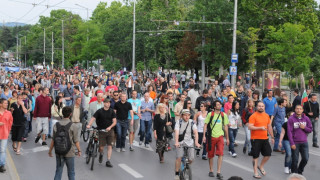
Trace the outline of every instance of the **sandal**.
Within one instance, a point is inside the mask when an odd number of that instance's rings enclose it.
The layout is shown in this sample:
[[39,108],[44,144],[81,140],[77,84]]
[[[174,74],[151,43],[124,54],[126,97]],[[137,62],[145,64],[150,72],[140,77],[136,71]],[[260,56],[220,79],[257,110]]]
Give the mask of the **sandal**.
[[266,175],[266,171],[261,169],[259,166],[257,167],[261,174],[264,176]]
[[12,144],[13,151],[16,152],[17,152],[17,148],[13,146],[15,145]]
[[262,178],[258,173],[257,175],[253,175],[253,178],[257,179],[261,179]]
[[20,151],[16,151],[16,155],[21,155],[21,151],[19,150]]

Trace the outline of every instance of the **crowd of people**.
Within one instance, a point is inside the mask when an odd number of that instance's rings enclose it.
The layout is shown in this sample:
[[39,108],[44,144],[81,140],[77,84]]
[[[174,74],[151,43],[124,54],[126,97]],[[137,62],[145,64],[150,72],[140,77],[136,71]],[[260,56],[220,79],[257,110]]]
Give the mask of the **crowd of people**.
[[[188,148],[189,164],[193,161],[196,156],[209,161],[209,171],[208,176],[223,179],[221,171],[225,140],[230,156],[236,158],[239,152],[235,152],[237,134],[242,126],[245,133],[245,143],[243,147],[243,153],[252,156],[253,168],[254,172],[253,177],[259,179],[267,174],[264,166],[270,158],[272,151],[285,153],[284,168],[285,173],[295,173],[302,175],[309,158],[307,134],[313,133],[312,147],[319,148],[317,136],[319,113],[319,105],[317,101],[317,95],[307,91],[309,100],[303,103],[298,90],[294,90],[295,97],[293,103],[289,102],[288,95],[279,89],[267,89],[262,92],[256,89],[257,79],[248,75],[238,81],[235,87],[231,88],[229,76],[209,80],[204,89],[200,90],[196,75],[187,78],[187,74],[178,72],[165,74],[161,72],[144,76],[120,70],[116,72],[105,72],[97,75],[83,70],[42,70],[1,73],[0,126],[0,172],[5,172],[6,148],[11,131],[12,147],[16,154],[20,156],[22,143],[31,140],[27,135],[35,128],[37,135],[34,142],[46,146],[48,139],[52,139],[50,145],[49,156],[53,157],[52,152],[55,148],[57,166],[55,179],[61,179],[63,166],[66,162],[68,169],[68,178],[73,180],[75,175],[74,164],[74,156],[81,156],[80,137],[83,121],[87,120],[87,128],[94,126],[99,130],[105,130],[99,132],[99,162],[102,163],[104,155],[104,147],[107,146],[107,154],[106,167],[113,167],[111,160],[113,147],[116,152],[134,151],[133,143],[135,136],[139,135],[139,145],[149,148],[153,138],[156,142],[156,150],[158,154],[160,163],[165,163],[164,153],[171,150],[174,144],[176,153],[175,174],[174,178],[179,180],[179,170],[184,146],[197,148]],[[215,175],[213,165],[215,155],[217,158],[217,169]],[[126,145],[126,136],[129,136],[129,149]],[[263,157],[259,164],[260,153]],[[67,134],[67,141],[62,137]],[[298,165],[299,155],[302,159]],[[71,147],[64,150],[71,143]],[[295,174],[293,177],[301,177]]]

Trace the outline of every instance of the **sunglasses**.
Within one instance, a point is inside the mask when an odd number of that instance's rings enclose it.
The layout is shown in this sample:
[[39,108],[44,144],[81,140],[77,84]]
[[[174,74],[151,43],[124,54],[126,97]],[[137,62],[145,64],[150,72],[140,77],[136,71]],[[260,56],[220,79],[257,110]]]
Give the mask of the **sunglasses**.
[[120,96],[117,94],[113,95],[116,96]]
[[191,103],[186,103],[189,104],[193,104]]

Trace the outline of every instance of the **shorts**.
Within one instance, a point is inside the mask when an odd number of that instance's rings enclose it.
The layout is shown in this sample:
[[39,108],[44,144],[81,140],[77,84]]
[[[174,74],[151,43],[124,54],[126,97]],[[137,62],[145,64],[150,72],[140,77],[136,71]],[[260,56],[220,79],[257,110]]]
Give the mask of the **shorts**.
[[129,126],[130,124],[129,131],[131,133],[135,133],[137,130],[138,129],[140,120],[138,118],[136,121],[135,119],[133,124],[132,126],[130,122],[132,121],[130,119],[129,121]]
[[258,158],[260,153],[260,151],[263,156],[271,156],[272,150],[268,139],[251,139],[252,150],[251,151],[253,158],[254,159]]
[[208,154],[208,158],[212,158],[216,155],[219,156],[223,156],[224,145],[224,141],[223,136],[222,136],[215,138],[216,137],[211,137],[211,150],[209,150],[208,142],[206,146]]
[[113,145],[114,135],[114,131],[112,128],[110,131],[106,132],[99,132],[99,144],[100,146],[104,146],[106,145],[111,146]]
[[[182,158],[184,154],[184,149],[182,145],[181,144],[179,148],[176,148],[176,158]],[[195,160],[194,159],[194,148],[189,148],[188,151],[188,159],[191,161]]]
[[37,134],[38,134],[43,130],[42,134],[48,134],[48,127],[49,129],[48,121],[48,117],[38,117],[36,118]]

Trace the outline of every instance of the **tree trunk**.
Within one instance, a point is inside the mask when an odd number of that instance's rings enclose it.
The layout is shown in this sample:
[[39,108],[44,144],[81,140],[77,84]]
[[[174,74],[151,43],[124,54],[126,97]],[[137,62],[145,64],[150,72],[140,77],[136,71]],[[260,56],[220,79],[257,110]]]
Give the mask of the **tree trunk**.
[[224,70],[222,65],[220,65],[219,72],[219,77],[220,79],[221,75],[224,75]]
[[296,79],[296,88],[298,89],[299,88],[298,85],[298,77],[294,78]]
[[305,84],[304,74],[302,73],[300,74],[301,82],[301,92],[303,93],[305,89],[306,89]]

